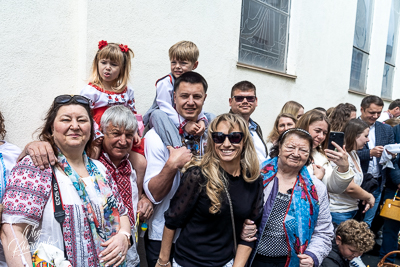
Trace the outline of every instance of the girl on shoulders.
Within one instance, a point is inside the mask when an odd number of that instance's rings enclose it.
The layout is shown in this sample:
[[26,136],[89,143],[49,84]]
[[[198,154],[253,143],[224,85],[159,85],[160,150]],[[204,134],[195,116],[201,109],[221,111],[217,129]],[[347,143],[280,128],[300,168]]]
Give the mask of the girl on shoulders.
[[[98,50],[92,64],[92,73],[89,79],[89,84],[82,89],[80,94],[91,100],[91,108],[93,112],[93,118],[95,122],[95,133],[96,145],[100,148],[103,135],[99,127],[101,118],[106,109],[115,105],[123,105],[129,108],[135,114],[137,114],[135,107],[134,91],[131,87],[127,85],[131,68],[131,59],[134,55],[132,50],[126,45],[114,43],[109,43],[103,40],[98,43]],[[136,131],[132,150],[129,154],[129,159],[138,176],[139,195],[141,195],[144,175],[147,164],[144,154],[144,142],[142,142],[138,133]],[[100,151],[98,150],[93,156],[93,158],[98,158]]]

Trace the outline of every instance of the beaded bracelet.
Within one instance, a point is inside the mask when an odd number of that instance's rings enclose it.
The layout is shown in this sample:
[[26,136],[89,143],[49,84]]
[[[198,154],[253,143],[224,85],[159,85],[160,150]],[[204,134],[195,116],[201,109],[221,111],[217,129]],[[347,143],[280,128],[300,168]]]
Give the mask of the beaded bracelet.
[[160,260],[158,258],[157,260],[157,264],[164,267],[169,265],[170,263],[170,261],[166,262],[168,263],[162,264],[158,261]]

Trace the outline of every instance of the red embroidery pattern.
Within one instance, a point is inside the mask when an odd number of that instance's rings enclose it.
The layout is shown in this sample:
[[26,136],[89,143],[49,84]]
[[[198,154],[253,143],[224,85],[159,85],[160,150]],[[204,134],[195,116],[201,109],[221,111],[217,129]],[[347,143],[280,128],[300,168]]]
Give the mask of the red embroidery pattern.
[[50,196],[52,172],[50,168],[43,171],[36,167],[34,165],[30,157],[28,156],[16,164],[12,171],[7,185],[5,195],[3,200],[4,208],[4,214],[23,216],[39,223],[42,217],[44,208]]
[[125,158],[117,169],[114,168],[114,166],[104,154],[103,152],[98,160],[106,167],[118,189],[118,191],[126,208],[128,209],[128,216],[130,220],[132,226],[135,222],[135,217],[133,208],[132,197],[132,190],[130,178],[131,172],[131,168],[127,158]]

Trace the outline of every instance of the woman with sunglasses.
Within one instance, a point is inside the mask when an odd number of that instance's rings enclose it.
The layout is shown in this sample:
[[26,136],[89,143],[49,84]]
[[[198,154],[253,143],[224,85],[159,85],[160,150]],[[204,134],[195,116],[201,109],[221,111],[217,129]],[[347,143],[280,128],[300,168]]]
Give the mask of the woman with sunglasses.
[[262,164],[261,173],[263,180],[265,202],[261,222],[258,226],[258,242],[251,261],[251,267],[271,267],[296,266],[309,267],[318,266],[328,254],[331,248],[331,240],[333,236],[333,228],[330,215],[328,195],[325,185],[317,178],[309,174],[307,167],[310,163],[310,156],[313,151],[313,141],[311,135],[303,129],[293,128],[284,132],[280,137],[270,153],[271,159]]
[[52,168],[41,170],[34,165],[29,155],[17,163],[10,176],[3,201],[4,208],[1,233],[2,244],[9,249],[5,250],[7,265],[12,266],[24,266],[24,260],[31,266],[31,252],[28,245],[50,244],[61,250],[74,267],[81,266],[108,266],[112,265],[127,266],[125,261],[130,239],[130,223],[124,206],[114,181],[109,176],[106,172],[106,168],[99,161],[89,159],[86,153],[93,139],[94,129],[89,103],[86,97],[64,95],[56,97],[48,112],[39,136],[40,140],[49,142],[57,156],[58,163]]
[[[259,164],[248,128],[243,118],[234,114],[222,114],[213,120],[209,126],[206,152],[200,161],[193,160],[187,165],[179,187],[165,214],[165,225],[160,254],[156,266],[244,266],[255,242],[246,242],[238,239],[244,220],[248,218],[257,221],[261,215],[262,209],[262,184],[259,178]],[[174,237],[177,228],[183,228],[175,244],[174,262],[170,263],[169,258]]]

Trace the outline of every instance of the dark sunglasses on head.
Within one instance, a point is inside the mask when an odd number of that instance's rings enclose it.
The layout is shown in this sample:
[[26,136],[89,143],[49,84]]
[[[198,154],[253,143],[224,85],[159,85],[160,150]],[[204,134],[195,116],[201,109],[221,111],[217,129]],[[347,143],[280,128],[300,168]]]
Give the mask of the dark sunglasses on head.
[[232,144],[236,144],[240,143],[243,137],[243,133],[241,132],[234,132],[227,134],[225,134],[221,132],[216,132],[212,133],[212,138],[215,143],[219,144],[224,142],[227,136],[229,141]]
[[80,95],[60,95],[55,98],[54,101],[57,104],[66,104],[73,100],[75,100],[77,103],[85,105],[89,105],[89,99]]
[[243,102],[245,98],[246,100],[247,98],[247,102],[255,102],[256,98],[256,96],[233,96],[233,98],[234,98],[236,102]]

